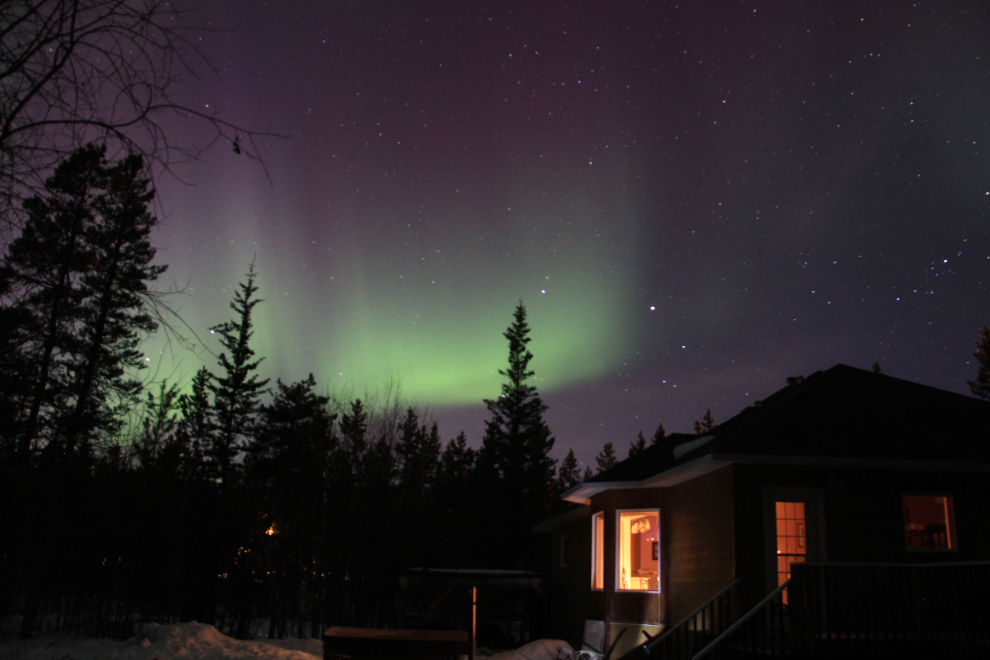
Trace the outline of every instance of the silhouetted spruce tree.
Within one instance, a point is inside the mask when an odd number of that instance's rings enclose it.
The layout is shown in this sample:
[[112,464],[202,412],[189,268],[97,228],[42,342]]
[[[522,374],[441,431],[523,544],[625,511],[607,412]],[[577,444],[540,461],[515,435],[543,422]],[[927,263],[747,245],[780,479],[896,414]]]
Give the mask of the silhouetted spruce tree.
[[567,454],[561,463],[558,469],[558,480],[560,491],[564,492],[568,490],[581,482],[579,467],[573,449],[569,449]]
[[700,435],[704,433],[712,431],[717,426],[709,408],[701,420],[696,420],[694,424],[694,431],[696,435]]
[[585,470],[582,477],[582,481],[587,481],[593,478],[594,474],[590,466],[586,466]]
[[617,464],[618,460],[612,442],[607,442],[600,453],[596,457],[596,461],[598,468],[597,474],[599,474]]
[[299,610],[304,602],[313,605],[321,599],[325,589],[322,576],[327,572],[323,542],[327,541],[326,514],[323,490],[330,455],[336,443],[332,417],[327,410],[328,397],[314,394],[315,381],[311,373],[307,378],[288,386],[278,379],[271,405],[261,405],[253,437],[245,450],[245,480],[257,503],[259,512],[252,530],[252,542],[256,555],[263,558],[265,571],[259,574],[265,587],[269,638],[288,634],[288,618],[308,618],[312,613]]
[[513,322],[504,334],[509,343],[508,369],[498,371],[505,378],[499,398],[484,400],[491,417],[487,421],[479,457],[479,467],[489,473],[480,480],[482,487],[495,488],[500,493],[490,493],[492,505],[502,496],[502,500],[491,513],[494,519],[501,518],[503,544],[510,545],[509,556],[496,554],[500,564],[507,561],[532,565],[536,559],[532,554],[532,526],[555,507],[554,493],[555,461],[549,455],[555,441],[543,415],[547,409],[534,386],[527,382],[535,375],[529,364],[534,356],[527,348],[530,330],[526,320],[526,310],[521,301],[515,309]]
[[216,425],[213,406],[210,400],[210,384],[213,376],[204,365],[197,371],[192,380],[190,392],[182,394],[179,399],[178,404],[181,414],[176,433],[180,443],[186,448],[185,470],[191,477],[205,475],[207,469],[206,458],[214,445],[216,434]]
[[342,414],[340,426],[344,449],[348,456],[352,470],[357,471],[361,460],[366,450],[367,441],[366,437],[368,418],[361,400],[356,398],[351,404],[349,413]]
[[161,460],[173,470],[177,470],[181,461],[185,458],[185,448],[177,437],[180,392],[177,383],[169,385],[166,380],[161,382],[157,396],[154,391],[145,391],[145,410],[142,422],[142,433],[134,445],[134,451],[141,466],[152,467]]
[[641,452],[647,447],[646,440],[641,430],[637,436],[636,440],[630,444],[628,456],[633,456]]
[[13,291],[12,273],[11,268],[0,262],[0,466],[15,457],[18,441],[21,436],[19,421],[22,417],[21,405],[25,398],[22,394],[29,389],[30,383],[24,369],[24,357],[20,348],[25,337],[23,330],[27,328],[31,319],[28,310],[21,306],[12,304],[9,297]]
[[[138,403],[141,385],[133,374],[144,366],[137,343],[157,326],[147,310],[148,286],[166,267],[150,265],[155,254],[148,237],[157,220],[147,209],[154,194],[140,174],[144,163],[134,155],[111,165],[102,147],[90,145],[74,151],[46,181],[43,193],[26,201],[24,231],[8,246],[3,265],[5,347],[16,346],[16,357],[5,353],[0,376],[0,397],[15,404],[16,413],[10,425],[0,423],[6,449],[16,452],[25,481],[46,494],[20,510],[23,525],[5,519],[5,529],[25,540],[21,548],[0,547],[0,556],[22,557],[11,592],[26,601],[20,634],[29,636],[47,599],[48,607],[97,584],[97,566],[87,559],[114,547],[107,532],[116,525],[91,513],[96,509],[103,514],[120,500],[103,500],[104,482],[97,487],[94,474],[111,474],[110,485],[126,471],[118,438],[125,413]],[[93,449],[106,444],[109,460],[103,461]],[[29,464],[40,448],[50,460]],[[72,547],[71,559],[57,555],[58,549]],[[88,587],[77,575],[95,579]],[[103,575],[120,568],[105,568]]]
[[662,423],[660,423],[654,433],[651,439],[651,445],[656,445],[666,437],[666,432]]
[[449,441],[441,456],[440,465],[441,479],[443,483],[451,484],[456,483],[465,484],[470,481],[476,458],[476,451],[467,445],[466,436],[462,430],[457,437]]
[[17,325],[7,329],[11,341],[17,348],[13,361],[8,363],[0,381],[6,399],[17,401],[18,417],[4,426],[0,433],[17,432],[17,454],[25,459],[39,441],[43,444],[53,439],[53,423],[57,410],[64,410],[63,398],[69,384],[65,362],[78,343],[76,324],[80,319],[81,276],[90,266],[89,251],[86,245],[86,230],[93,221],[93,201],[100,187],[99,174],[102,154],[92,148],[74,152],[45,182],[45,194],[28,199],[24,205],[27,219],[21,235],[11,243],[4,260],[7,295],[5,315],[17,318]]
[[978,343],[976,352],[973,354],[977,365],[977,375],[975,380],[967,381],[972,394],[977,397],[986,400],[990,400],[990,327],[984,326],[981,330],[981,337]]
[[429,431],[425,425],[421,426],[415,411],[409,407],[400,426],[400,432],[395,451],[399,467],[397,508],[399,529],[402,536],[409,541],[403,552],[407,555],[403,561],[416,566],[429,565],[430,550],[435,542],[433,538],[437,531],[436,521],[431,514],[434,506],[440,454],[442,446],[437,425],[433,424]]
[[89,258],[93,260],[93,267],[81,275],[81,290],[84,295],[80,308],[82,321],[78,351],[70,363],[72,404],[61,422],[65,452],[72,453],[78,443],[89,443],[92,432],[102,429],[113,434],[120,429],[121,416],[113,406],[115,400],[123,412],[135,403],[142,387],[140,381],[129,374],[146,367],[139,344],[145,335],[157,329],[158,325],[147,309],[148,282],[154,282],[167,266],[150,264],[156,253],[149,240],[158,219],[147,209],[154,196],[149,179],[143,178],[144,163],[140,156],[130,156],[112,166],[106,166],[105,147],[99,149],[101,160],[100,170],[104,187],[94,200],[94,218],[85,231]]
[[434,507],[437,523],[438,535],[434,546],[436,566],[463,568],[477,566],[473,545],[464,539],[477,540],[484,538],[480,533],[480,525],[485,525],[488,521],[479,521],[479,505],[475,500],[477,480],[475,471],[477,452],[467,444],[466,434],[462,431],[457,437],[449,441],[440,457]]
[[233,460],[239,451],[242,438],[249,433],[257,411],[260,397],[265,391],[269,379],[259,379],[257,369],[263,358],[255,359],[255,352],[249,344],[253,335],[252,315],[254,308],[263,300],[255,297],[258,288],[255,283],[256,273],[252,262],[246,275],[246,281],[240,283],[230,307],[235,313],[234,319],[212,327],[211,331],[219,335],[219,340],[224,349],[217,360],[222,373],[210,380],[207,385],[214,397],[213,406],[216,422],[216,432],[208,452],[217,477],[225,484],[233,477],[237,467]]
[[106,159],[104,147],[88,145],[72,153],[46,181],[44,194],[25,201],[26,222],[22,233],[10,245],[4,260],[5,321],[18,323],[3,330],[4,339],[17,346],[18,361],[5,361],[0,388],[18,387],[3,393],[16,399],[21,412],[4,433],[17,433],[17,453],[25,458],[40,441],[53,453],[70,453],[89,443],[94,433],[114,434],[122,411],[135,402],[141,384],[130,374],[144,366],[137,346],[143,335],[158,328],[146,309],[148,286],[167,267],[150,265],[155,253],[148,239],[157,219],[146,209],[155,194],[141,175],[143,159],[132,155],[111,166]]

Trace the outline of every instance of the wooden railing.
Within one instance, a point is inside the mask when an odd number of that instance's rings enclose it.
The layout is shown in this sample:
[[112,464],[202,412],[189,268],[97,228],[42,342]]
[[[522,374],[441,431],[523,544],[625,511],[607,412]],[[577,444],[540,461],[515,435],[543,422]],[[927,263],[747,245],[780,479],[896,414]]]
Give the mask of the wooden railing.
[[814,563],[792,564],[792,577],[693,656],[692,660],[731,660],[772,656],[776,658],[817,658],[840,657],[845,659],[912,658],[981,658],[990,656],[990,562],[943,564],[854,564]]
[[792,584],[793,578],[786,581],[766,597],[755,607],[729,626],[703,649],[693,656],[692,660],[706,658],[710,660],[737,659],[756,657],[787,657],[793,653],[793,642],[790,632],[790,623],[789,610],[785,602],[785,592]]
[[729,626],[731,622],[734,587],[738,584],[739,580],[735,580],[724,588],[672,628],[634,649],[624,656],[622,660],[633,660],[647,658],[660,658],[664,660],[688,660]]
[[790,593],[794,623],[794,642],[801,655],[811,657],[852,656],[875,657],[892,656],[963,657],[974,654],[990,656],[990,562],[945,564],[840,564],[818,563],[795,564],[792,568],[794,586]]

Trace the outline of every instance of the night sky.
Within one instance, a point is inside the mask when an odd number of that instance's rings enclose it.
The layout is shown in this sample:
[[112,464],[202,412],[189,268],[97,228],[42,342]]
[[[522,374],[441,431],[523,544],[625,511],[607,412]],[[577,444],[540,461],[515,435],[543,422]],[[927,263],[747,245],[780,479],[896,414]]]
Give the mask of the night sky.
[[[253,257],[264,302],[256,313],[256,342],[265,375],[291,382],[313,372],[321,388],[373,390],[395,377],[409,401],[430,410],[446,441],[463,429],[477,447],[486,415],[482,399],[498,396],[513,308],[521,298],[529,312],[536,379],[561,456],[571,447],[585,463],[609,440],[623,456],[638,430],[688,431],[708,407],[719,422],[784,385],[786,379],[841,362],[959,392],[976,373],[972,355],[981,325],[990,324],[990,4],[978,2],[561,2],[555,1],[205,2],[193,21],[228,30],[203,33],[202,47],[223,74],[182,83],[183,101],[255,129],[288,135],[258,142],[268,171],[222,144],[178,173],[193,186],[165,177],[158,183],[164,217],[155,241],[169,270],[160,284],[189,285],[174,303],[214,353],[220,347],[206,328],[229,318],[228,300]],[[188,379],[210,354],[179,351],[177,366],[168,355],[155,376]],[[202,143],[207,137],[178,122],[179,138]],[[159,358],[160,338],[146,345],[153,363]]]

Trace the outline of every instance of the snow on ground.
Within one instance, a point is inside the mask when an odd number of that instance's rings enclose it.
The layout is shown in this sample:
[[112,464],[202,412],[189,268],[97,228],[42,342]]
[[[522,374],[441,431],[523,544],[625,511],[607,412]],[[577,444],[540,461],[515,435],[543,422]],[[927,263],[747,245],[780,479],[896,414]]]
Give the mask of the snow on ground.
[[27,640],[0,640],[0,657],[15,660],[311,660],[322,657],[322,642],[311,638],[307,640],[295,639],[243,641],[224,636],[211,625],[192,622],[169,625],[149,624],[137,637],[124,641],[58,636]]
[[[223,635],[211,625],[193,622],[170,625],[150,624],[137,637],[124,641],[60,636],[46,637],[30,640],[0,640],[0,658],[14,660],[307,660],[322,659],[322,644],[321,640],[285,638],[281,640],[262,639],[251,641],[237,640]],[[559,648],[571,649],[567,643],[559,640],[536,640],[516,650],[491,656],[488,660],[555,660]]]

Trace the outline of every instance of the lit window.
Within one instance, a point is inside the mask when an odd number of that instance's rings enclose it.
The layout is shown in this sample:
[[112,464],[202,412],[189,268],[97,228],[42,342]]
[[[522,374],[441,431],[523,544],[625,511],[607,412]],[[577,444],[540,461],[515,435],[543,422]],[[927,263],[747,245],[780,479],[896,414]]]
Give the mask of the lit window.
[[618,590],[645,591],[659,592],[659,511],[629,511],[619,512],[618,529]]
[[603,580],[604,572],[604,513],[600,512],[592,515],[592,589],[601,590],[604,588]]
[[[807,545],[805,514],[805,504],[801,502],[775,502],[776,524],[777,584],[781,585],[791,577],[791,564],[806,561]],[[784,603],[788,602],[784,593]]]
[[952,496],[912,496],[904,495],[903,501],[907,550],[954,550],[951,525],[952,517]]

